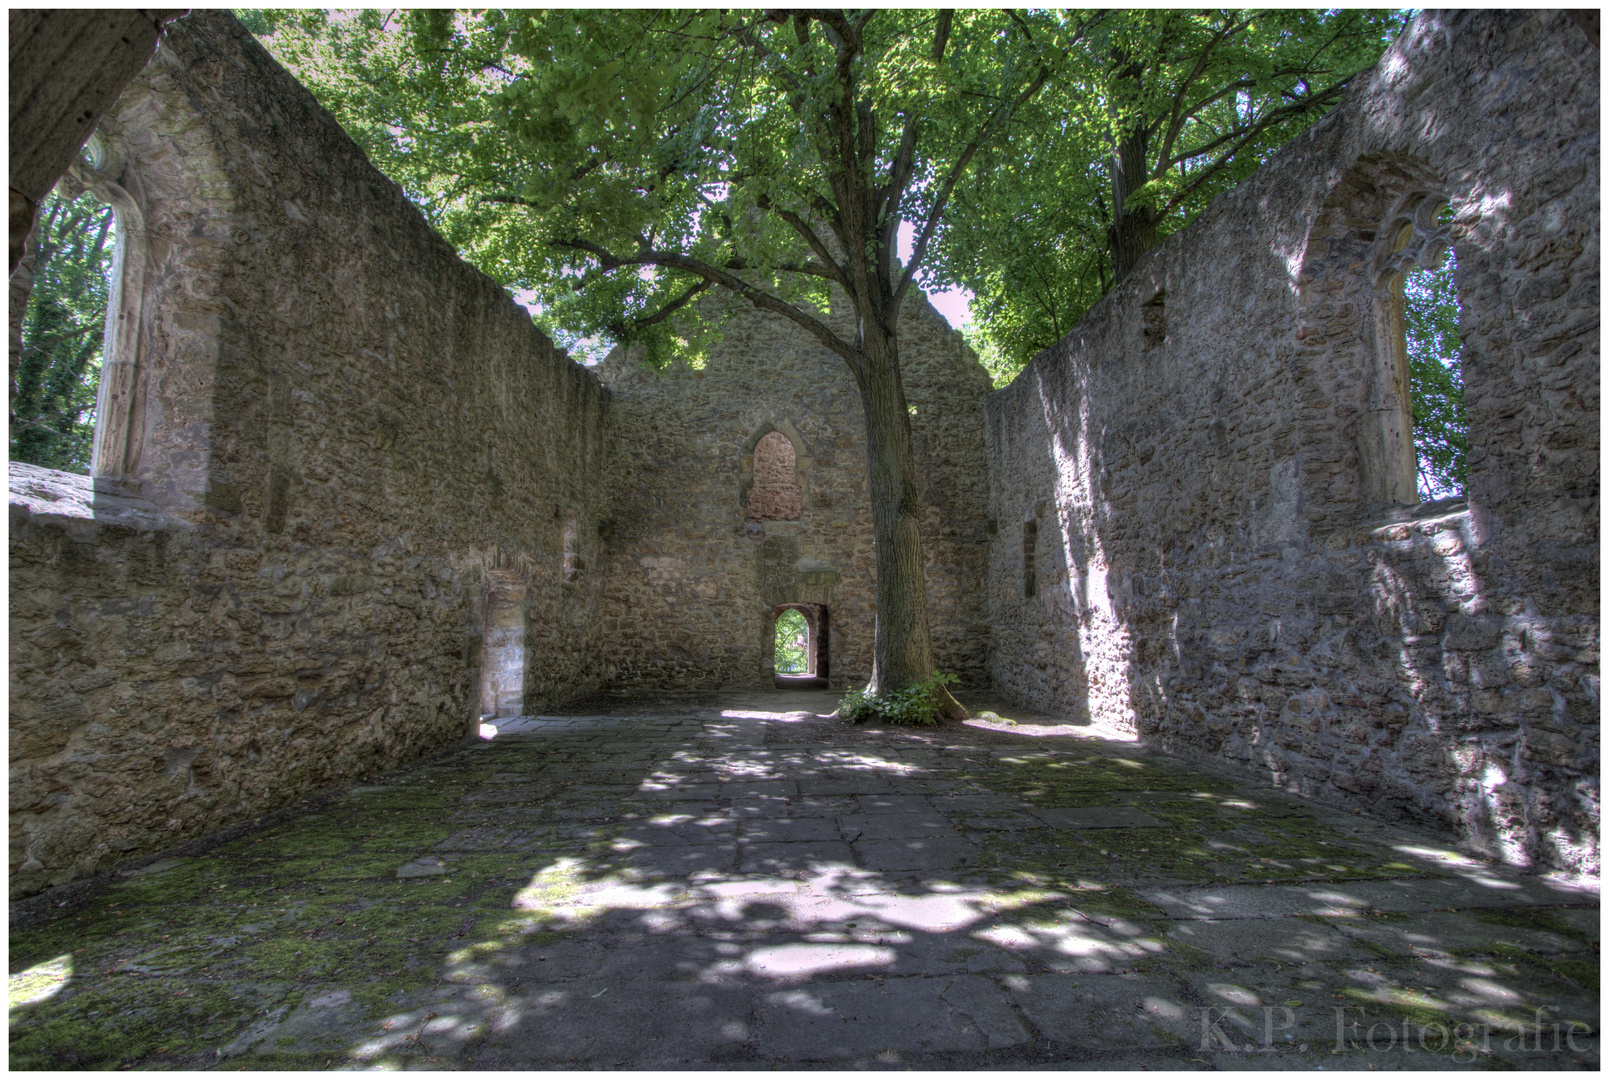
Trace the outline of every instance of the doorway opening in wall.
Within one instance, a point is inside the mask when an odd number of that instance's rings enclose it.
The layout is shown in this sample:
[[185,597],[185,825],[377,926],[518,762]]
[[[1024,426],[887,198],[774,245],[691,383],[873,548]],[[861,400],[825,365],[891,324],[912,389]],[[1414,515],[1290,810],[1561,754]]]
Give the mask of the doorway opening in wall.
[[1402,304],[1413,418],[1413,435],[1420,499],[1427,501],[1463,496],[1466,488],[1467,422],[1464,406],[1461,341],[1458,331],[1460,310],[1455,281],[1456,255],[1449,249],[1445,263],[1438,270],[1414,269],[1403,276]]
[[38,221],[11,282],[12,342],[20,352],[14,357],[9,460],[83,474],[90,472],[94,436],[96,396],[104,350],[104,334],[118,228],[112,207],[87,191],[72,198],[59,187],[41,204]]
[[809,627],[803,615],[798,609],[789,608],[784,610],[776,619],[774,656],[776,673],[780,675],[811,675],[809,668]]
[[480,714],[482,718],[508,718],[524,714],[525,638],[525,607],[527,580],[523,573],[507,570],[489,570],[485,586],[481,657]]
[[812,604],[791,604],[778,607],[774,612],[774,625],[772,641],[772,667],[775,683],[780,688],[825,688],[828,684],[826,635],[827,631],[827,610],[825,606]]

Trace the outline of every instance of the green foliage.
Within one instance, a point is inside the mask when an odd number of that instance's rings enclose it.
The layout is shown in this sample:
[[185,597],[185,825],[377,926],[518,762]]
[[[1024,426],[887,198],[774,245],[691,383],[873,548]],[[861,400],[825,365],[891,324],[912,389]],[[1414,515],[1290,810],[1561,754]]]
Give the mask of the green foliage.
[[1463,494],[1466,480],[1467,430],[1461,362],[1462,343],[1457,329],[1460,311],[1454,278],[1457,262],[1450,252],[1445,267],[1434,271],[1417,270],[1407,275],[1404,285],[1404,315],[1420,494],[1426,501]]
[[871,695],[862,690],[852,690],[840,701],[839,718],[849,723],[878,722],[899,725],[935,725],[940,723],[934,693],[941,687],[955,682],[957,677],[950,673],[935,672],[926,679],[895,690]]
[[[544,329],[572,350],[595,355],[610,343],[640,344],[650,365],[699,358],[716,339],[729,306],[693,303],[709,285],[684,260],[719,268],[807,313],[826,309],[829,279],[798,226],[819,230],[840,260],[891,258],[898,222],[927,220],[980,132],[998,132],[1023,89],[1063,59],[1081,22],[1063,13],[955,12],[941,60],[933,58],[939,14],[927,9],[769,18],[753,11],[570,10],[396,16],[382,11],[241,13],[275,56],[312,89],[385,173],[398,181],[439,231],[479,268],[513,289],[534,292]],[[861,179],[882,186],[894,176],[907,123],[916,137],[907,184],[869,218],[850,202],[829,112],[843,103],[846,85],[853,89],[854,155]],[[862,44],[853,61],[839,67],[833,19],[853,21]]]
[[1142,182],[1123,192],[1123,212],[1149,219],[1158,242],[1194,219],[1217,195],[1239,182],[1333,105],[1348,78],[1373,64],[1404,22],[1399,12],[1334,9],[1267,11],[1127,10],[1111,12],[1077,43],[1046,90],[1018,111],[1003,137],[983,149],[948,212],[930,285],[962,286],[973,292],[974,336],[995,346],[995,384],[1010,380],[1034,354],[1061,339],[1114,284],[1112,232],[1115,220],[1113,153],[1122,144],[1143,157]]
[[774,670],[780,674],[802,674],[808,671],[808,626],[802,612],[789,608],[777,618],[775,627]]
[[87,192],[71,200],[53,192],[40,208],[36,252],[32,257],[33,283],[22,321],[20,362],[14,376],[9,455],[11,460],[80,473],[89,472],[93,437],[95,399],[100,370],[115,229],[112,209]]

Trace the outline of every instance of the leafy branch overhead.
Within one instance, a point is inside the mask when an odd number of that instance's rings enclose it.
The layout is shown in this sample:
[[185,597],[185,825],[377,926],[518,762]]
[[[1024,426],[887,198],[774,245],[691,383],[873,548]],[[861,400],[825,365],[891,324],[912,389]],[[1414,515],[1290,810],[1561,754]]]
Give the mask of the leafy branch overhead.
[[[893,11],[576,11],[365,14],[340,22],[319,13],[257,13],[250,20],[392,175],[398,177],[452,241],[501,281],[536,292],[547,327],[568,343],[601,335],[644,344],[655,362],[698,347],[699,320],[673,317],[706,287],[721,286],[798,323],[852,364],[860,346],[835,334],[818,318],[832,286],[891,321],[932,254],[953,194],[991,141],[1003,137],[1025,105],[1050,85],[1084,35],[1104,17],[1056,13]],[[915,226],[915,255],[903,266],[896,257],[901,222]]]
[[997,375],[1009,376],[1040,350],[1060,339],[1150,249],[1193,219],[1214,197],[1245,178],[1281,146],[1335,105],[1356,76],[1373,65],[1406,20],[1397,12],[1348,9],[1320,11],[1116,11],[1083,39],[1066,72],[1019,114],[1006,136],[987,149],[967,182],[959,187],[940,242],[934,280],[973,291],[974,338],[996,357]]

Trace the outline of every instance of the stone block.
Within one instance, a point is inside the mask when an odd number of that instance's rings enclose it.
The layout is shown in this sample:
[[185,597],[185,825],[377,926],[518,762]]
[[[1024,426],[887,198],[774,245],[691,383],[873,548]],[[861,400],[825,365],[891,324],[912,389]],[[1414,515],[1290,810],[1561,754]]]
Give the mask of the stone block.
[[764,1059],[803,1062],[866,1058],[887,1052],[908,1055],[1000,1049],[1028,1042],[1029,1034],[999,997],[995,985],[979,975],[944,978],[820,983],[808,989],[771,991],[760,998],[758,1051]]

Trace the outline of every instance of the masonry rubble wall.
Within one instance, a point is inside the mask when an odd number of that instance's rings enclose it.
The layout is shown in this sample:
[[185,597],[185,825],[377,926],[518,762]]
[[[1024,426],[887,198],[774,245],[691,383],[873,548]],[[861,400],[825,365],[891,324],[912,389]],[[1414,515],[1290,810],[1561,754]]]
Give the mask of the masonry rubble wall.
[[597,581],[562,582],[564,521],[577,522],[577,554],[596,559],[604,507],[608,395],[596,378],[555,349],[498,285],[463,262],[306,92],[225,12],[198,12],[171,24],[155,58],[117,102],[103,125],[108,171],[78,176],[117,205],[124,244],[113,349],[104,374],[96,480],[12,465],[10,511],[11,890],[15,896],[104,871],[129,858],[274,809],[317,787],[407,759],[465,736],[477,715],[487,579],[524,589],[527,708],[593,691],[609,673],[596,661]]
[[[875,622],[875,584],[863,414],[853,378],[841,359],[780,316],[744,311],[727,324],[723,338],[701,370],[678,364],[660,375],[619,349],[599,369],[612,391],[611,435],[620,452],[613,528],[606,549],[603,646],[615,689],[734,689],[772,686],[775,612],[784,603],[820,604],[827,608],[830,682],[836,689],[864,683],[870,676]],[[915,297],[902,308],[900,351],[921,486],[929,604],[937,666],[970,686],[986,683],[989,639],[985,595],[988,483],[982,409],[991,384],[983,367],[925,298]],[[798,492],[780,496],[764,474],[755,495],[754,456],[760,446],[762,475],[771,467],[761,440],[776,430],[793,444]],[[828,323],[848,339],[854,330],[842,299]],[[762,518],[797,504],[797,521],[749,521],[752,506]]]
[[[1066,337],[988,401],[992,513],[1001,526],[989,560],[995,685],[1038,706],[1115,718],[1166,749],[1252,770],[1285,790],[1423,825],[1518,864],[1594,871],[1598,864],[1598,540],[1599,76],[1597,51],[1562,12],[1424,12],[1342,104],[1153,253]],[[1386,358],[1384,289],[1406,254],[1432,261],[1439,242],[1456,249],[1470,450],[1467,498],[1416,507],[1398,495],[1402,401]],[[1036,594],[1025,597],[1023,535],[1034,521]],[[1442,198],[1451,204],[1450,228],[1435,212]]]

